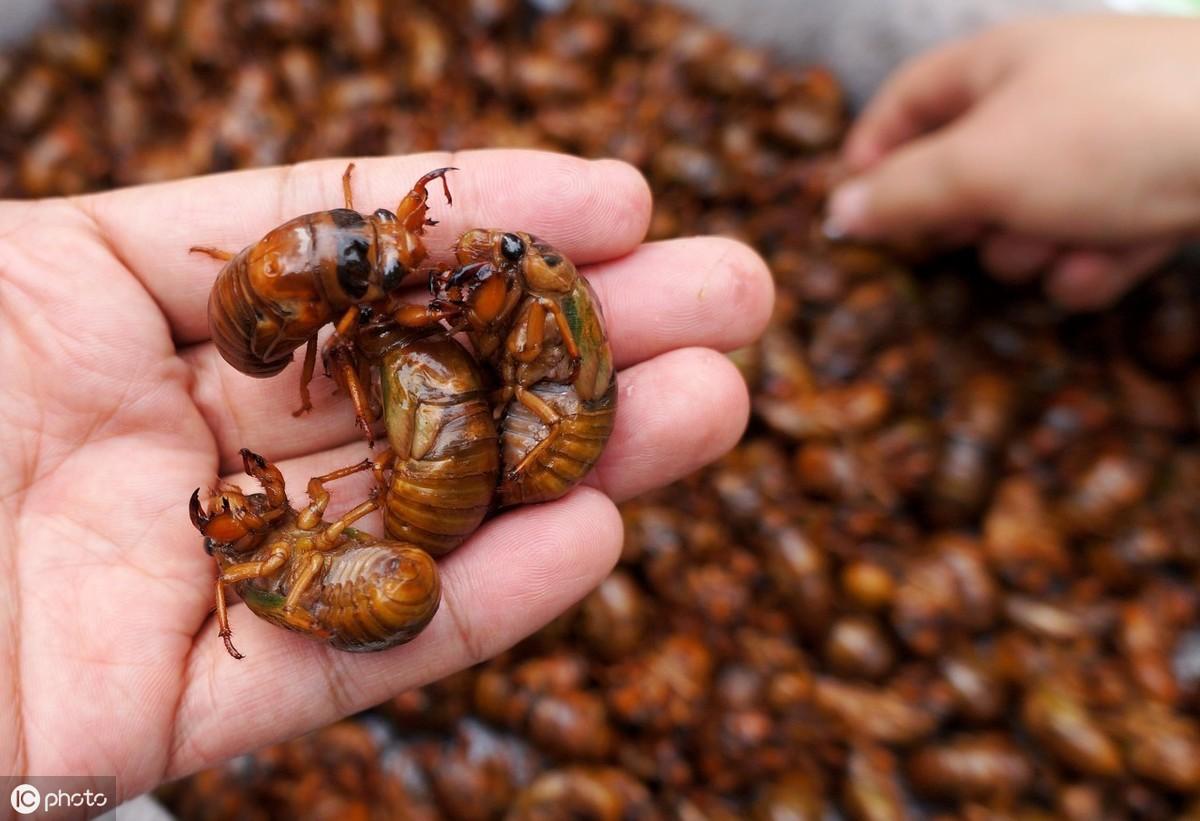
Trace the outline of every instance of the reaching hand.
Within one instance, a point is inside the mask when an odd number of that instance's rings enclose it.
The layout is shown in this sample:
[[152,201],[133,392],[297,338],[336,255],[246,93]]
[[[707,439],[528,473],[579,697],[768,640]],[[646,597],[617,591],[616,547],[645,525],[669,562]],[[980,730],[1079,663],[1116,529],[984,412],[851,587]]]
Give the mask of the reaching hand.
[[1069,308],[1090,309],[1107,305],[1172,252],[1184,238],[1200,233],[1200,64],[1200,21],[1110,16],[1033,22],[1000,28],[921,56],[899,72],[868,107],[847,141],[843,158],[855,177],[836,192],[831,203],[831,229],[865,239],[919,234],[932,239],[982,237],[984,262],[997,276],[1016,281],[1045,272],[1048,293]]
[[[0,686],[10,706],[0,721],[0,768],[14,774],[116,775],[123,798],[248,750],[309,730],[489,657],[542,626],[597,585],[617,560],[623,533],[614,502],[681,477],[734,445],[749,413],[745,387],[733,365],[716,353],[749,343],[764,327],[773,302],[769,274],[754,252],[732,241],[707,237],[640,245],[649,220],[650,196],[643,179],[628,165],[533,152],[486,151],[360,160],[353,183],[360,208],[391,207],[422,172],[453,165],[454,207],[436,201],[427,247],[444,252],[465,227],[506,227],[538,233],[582,265],[604,308],[620,378],[616,430],[588,483],[557,502],[505,512],[441,563],[444,601],[431,626],[409,645],[379,654],[346,654],[260,621],[239,604],[229,612],[245,661],[228,656],[210,616],[215,567],[188,519],[187,498],[219,475],[256,490],[240,475],[239,447],[250,447],[278,463],[291,486],[367,455],[347,400],[314,383],[315,411],[294,419],[299,364],[270,380],[252,380],[225,364],[207,339],[206,295],[221,265],[187,250],[194,244],[240,249],[290,217],[339,205],[344,159],[213,176],[74,199],[0,203],[0,359],[5,379],[0,402]],[[334,485],[335,514],[361,499]]]

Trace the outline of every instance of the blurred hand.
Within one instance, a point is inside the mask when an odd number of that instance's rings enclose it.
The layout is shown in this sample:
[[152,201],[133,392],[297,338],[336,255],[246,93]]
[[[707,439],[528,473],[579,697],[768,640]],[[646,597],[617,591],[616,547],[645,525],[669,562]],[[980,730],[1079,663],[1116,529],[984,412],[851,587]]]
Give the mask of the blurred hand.
[[[188,519],[187,498],[219,474],[243,484],[237,448],[248,446],[278,462],[290,486],[366,455],[346,398],[315,390],[316,410],[294,420],[298,366],[269,381],[242,376],[223,362],[208,338],[207,293],[221,265],[187,250],[193,243],[239,249],[292,216],[338,206],[344,159],[207,177],[74,199],[0,203],[0,351],[5,379],[0,403],[0,691],[9,707],[0,717],[0,770],[15,774],[115,775],[124,798],[269,742],[289,738],[490,657],[548,622],[600,582],[618,558],[623,532],[614,502],[683,476],[735,444],[749,414],[746,388],[734,366],[715,352],[744,346],[762,331],[774,294],[763,262],[744,245],[705,237],[642,245],[652,205],[644,179],[628,165],[535,152],[486,151],[360,160],[354,179],[356,199],[366,210],[393,205],[422,172],[452,164],[455,206],[433,205],[441,224],[428,233],[427,246],[445,251],[467,226],[511,227],[537,233],[572,257],[594,285],[607,319],[619,374],[620,400],[615,432],[589,482],[556,502],[514,510],[491,521],[442,563],[443,603],[431,626],[410,644],[379,654],[345,654],[262,622],[239,604],[229,612],[245,661],[228,657],[211,617],[215,565]],[[341,510],[360,500],[334,489]]]
[[1200,21],[1109,16],[1028,22],[999,28],[922,56],[898,72],[865,111],[847,140],[843,157],[852,176],[831,198],[829,233],[862,238],[980,239],[984,263],[998,276],[1016,282],[1045,272],[1048,293],[1070,309],[1093,309],[1110,303],[1200,227]]

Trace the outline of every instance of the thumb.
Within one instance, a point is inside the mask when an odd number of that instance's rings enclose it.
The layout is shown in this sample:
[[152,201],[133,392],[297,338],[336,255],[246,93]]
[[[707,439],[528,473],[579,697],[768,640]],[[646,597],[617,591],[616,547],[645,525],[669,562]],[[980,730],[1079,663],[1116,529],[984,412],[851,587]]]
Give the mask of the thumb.
[[946,226],[977,221],[987,216],[981,211],[976,193],[979,187],[971,172],[972,163],[962,160],[966,155],[958,128],[950,128],[908,143],[895,151],[869,171],[843,183],[831,194],[824,231],[831,238],[879,239],[910,235],[926,235]]

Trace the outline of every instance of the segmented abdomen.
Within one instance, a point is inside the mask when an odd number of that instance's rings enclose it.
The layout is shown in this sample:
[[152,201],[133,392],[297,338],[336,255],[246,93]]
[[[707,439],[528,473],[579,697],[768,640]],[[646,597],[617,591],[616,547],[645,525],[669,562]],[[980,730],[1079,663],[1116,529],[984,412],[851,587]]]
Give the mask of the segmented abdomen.
[[352,547],[331,556],[318,599],[313,608],[314,616],[332,632],[328,643],[339,649],[355,652],[372,652],[405,643],[417,635],[432,619],[440,604],[440,582],[435,561],[424,551],[408,545],[381,542],[376,544]]
[[[434,460],[422,459],[396,460],[385,501],[385,530],[389,536],[418,544],[436,556],[443,555],[459,545],[479,527],[488,510],[495,491],[499,464],[495,435],[488,439],[477,439],[447,458]],[[479,400],[470,412],[490,421],[490,410],[486,402]]]
[[390,351],[383,361],[380,373],[388,440],[396,456],[383,506],[385,530],[390,537],[418,545],[438,557],[458,546],[478,528],[490,508],[499,474],[499,456],[496,429],[483,385],[483,378],[470,354],[455,339],[443,335],[415,340]]
[[273,318],[273,314],[251,287],[248,276],[247,249],[239,253],[222,268],[210,293],[208,312],[211,335],[221,356],[236,369],[251,376],[263,378],[272,376],[282,371],[292,359],[292,353],[297,345],[276,346],[277,337],[267,346],[262,346],[260,322],[265,317]]
[[558,434],[552,441],[548,440],[550,429],[535,414],[515,399],[509,403],[501,427],[501,449],[505,474],[499,489],[500,507],[554,500],[561,497],[579,482],[596,463],[613,429],[616,410],[616,381],[614,377],[606,393],[590,402],[581,401],[573,385],[542,381],[528,390],[554,409],[561,417]]

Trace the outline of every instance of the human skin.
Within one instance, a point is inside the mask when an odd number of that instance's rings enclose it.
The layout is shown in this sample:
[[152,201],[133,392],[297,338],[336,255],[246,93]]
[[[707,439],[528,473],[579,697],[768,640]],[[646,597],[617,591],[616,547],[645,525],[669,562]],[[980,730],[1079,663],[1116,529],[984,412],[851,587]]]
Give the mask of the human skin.
[[865,110],[846,141],[843,158],[851,177],[832,195],[828,230],[835,234],[874,239],[917,238],[979,240],[985,264],[999,277],[1019,282],[1044,273],[1047,293],[1068,308],[1084,310],[1107,306],[1200,228],[1200,20],[1103,16],[1032,21],[1001,27],[930,52],[899,70]]
[[[322,379],[314,383],[315,410],[294,420],[300,364],[267,381],[245,377],[224,363],[207,337],[206,296],[221,264],[187,250],[196,243],[237,250],[289,217],[340,205],[343,159],[213,176],[72,199],[0,203],[0,443],[0,687],[7,708],[0,716],[0,771],[16,774],[116,775],[121,797],[317,727],[492,656],[548,622],[599,583],[618,559],[623,529],[614,503],[687,474],[735,444],[749,414],[746,389],[736,369],[716,351],[741,347],[762,332],[774,294],[767,269],[753,250],[726,239],[702,238],[642,244],[652,206],[646,182],[628,165],[537,152],[483,151],[358,160],[353,183],[359,208],[391,207],[422,172],[451,165],[454,206],[434,197],[426,246],[443,253],[467,226],[509,226],[539,234],[576,261],[594,286],[607,318],[621,389],[616,429],[595,472],[565,498],[497,516],[441,563],[444,599],[434,622],[410,644],[381,654],[348,654],[269,625],[237,603],[229,613],[243,662],[228,656],[211,615],[215,569],[187,515],[191,491],[221,477],[255,489],[240,471],[239,447],[251,447],[279,464],[290,486],[368,455],[347,400]],[[361,500],[367,485],[345,480],[332,486],[335,515]]]

